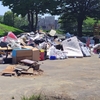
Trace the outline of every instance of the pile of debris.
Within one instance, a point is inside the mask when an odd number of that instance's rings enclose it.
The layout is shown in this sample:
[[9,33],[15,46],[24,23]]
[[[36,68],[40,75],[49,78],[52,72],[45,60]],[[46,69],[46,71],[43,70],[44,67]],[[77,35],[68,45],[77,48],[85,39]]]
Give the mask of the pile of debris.
[[8,77],[8,75],[12,76],[12,75],[16,76],[25,75],[39,75],[44,71],[40,69],[40,64],[38,64],[38,62],[26,59],[24,59],[20,61],[20,64],[7,66],[1,73],[1,75],[7,75]]
[[12,32],[8,32],[7,36],[1,37],[0,40],[0,63],[6,63],[17,64],[22,61],[20,60],[27,59],[33,61],[40,61],[48,59],[53,60],[62,59],[66,59],[71,57],[80,58],[87,57],[91,57],[91,49],[92,47],[92,51],[96,50],[96,47],[93,42],[89,41],[84,38],[85,39],[85,43],[82,39],[75,36],[71,36],[68,32],[65,36],[61,37],[60,37],[57,35],[55,30],[52,30],[48,33],[46,33],[42,31],[34,33],[35,32],[21,33],[21,34],[17,36]]

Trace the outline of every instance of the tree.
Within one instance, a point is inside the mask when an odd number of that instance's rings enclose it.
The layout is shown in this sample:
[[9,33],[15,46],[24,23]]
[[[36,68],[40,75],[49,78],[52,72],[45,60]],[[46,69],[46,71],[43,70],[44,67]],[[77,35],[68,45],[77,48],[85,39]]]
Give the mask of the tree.
[[19,16],[15,16],[14,19],[14,27],[21,29],[23,28],[21,27],[28,26],[28,21],[26,17],[25,15],[25,17]]
[[94,25],[97,21],[93,18],[87,17],[87,19],[83,21],[83,32],[89,32],[93,33],[93,27]]
[[77,24],[75,18],[74,17],[70,15],[71,16],[67,16],[66,14],[64,14],[60,17],[59,22],[61,26],[60,27],[64,32],[65,34],[67,32],[72,33],[76,33]]
[[60,4],[60,0],[27,0],[29,1],[25,0],[12,0],[14,1],[10,0],[0,0],[4,6],[8,6],[13,12],[19,14],[17,15],[21,14],[23,16],[27,15],[28,17],[29,24],[30,28],[30,31],[36,31],[38,20],[38,14],[43,14],[49,12],[49,14],[51,9],[54,10],[55,10],[56,6],[57,8],[57,3],[55,3],[59,1]]
[[14,20],[13,13],[11,11],[7,11],[4,15],[3,23],[10,26],[14,26]]
[[3,23],[3,16],[0,16],[0,23]]
[[99,14],[100,16],[100,0],[63,0],[63,5],[59,8],[62,8],[59,10],[63,11],[61,13],[63,14],[61,15],[66,14],[66,16],[72,16],[76,19],[77,23],[77,34],[78,36],[82,36],[82,28],[83,22],[87,17],[98,18],[96,19],[100,18]]
[[[39,7],[40,2],[38,1],[40,0],[29,0],[27,3],[27,0],[12,0],[14,1],[10,0],[1,0],[3,5],[6,6],[8,6],[12,11],[18,15],[22,14],[20,15],[25,16],[26,16],[27,14],[30,28],[30,31],[35,31],[36,29],[37,20],[36,20],[36,24],[34,24],[35,22],[35,18],[37,19],[37,13],[38,13],[36,5],[37,6]],[[35,16],[36,14],[36,17]]]

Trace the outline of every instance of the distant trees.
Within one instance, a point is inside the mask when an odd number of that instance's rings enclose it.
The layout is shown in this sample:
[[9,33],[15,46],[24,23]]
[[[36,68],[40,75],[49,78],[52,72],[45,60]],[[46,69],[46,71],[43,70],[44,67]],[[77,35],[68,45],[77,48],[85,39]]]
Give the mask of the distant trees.
[[[61,16],[65,15],[67,16],[63,17],[65,21],[65,19],[68,20],[65,18],[68,18],[68,15],[71,21],[71,19],[72,19],[74,23],[74,19],[77,23],[77,34],[78,36],[82,36],[82,28],[83,22],[86,18],[87,20],[87,17],[90,17],[99,19],[100,18],[99,14],[100,16],[100,0],[63,0],[63,4],[62,9],[59,9],[63,12],[61,13],[62,15]],[[71,17],[69,16],[73,16],[74,17]]]
[[3,23],[10,26],[14,26],[14,21],[13,12],[9,11],[4,14]]
[[30,30],[31,31],[36,31],[38,20],[38,14],[42,14],[52,11],[50,10],[54,10],[57,6],[58,2],[59,1],[60,4],[60,1],[59,0],[27,0],[29,1],[25,0],[12,0],[14,1],[10,0],[0,0],[4,6],[8,6],[13,12],[19,15],[21,14],[22,16],[26,16],[27,14]]
[[28,28],[28,21],[26,17],[27,16],[23,17],[21,15],[19,16],[15,16],[14,19],[14,27],[18,28],[25,31],[29,31]]
[[71,33],[75,33],[77,30],[77,22],[75,18],[73,17],[75,16],[69,15],[69,16],[65,14],[63,14],[60,18],[59,22],[61,27],[60,27],[63,31],[64,33],[68,32]]
[[[83,21],[89,17],[98,19],[100,18],[99,14],[100,16],[100,0],[27,0],[29,1],[25,0],[0,0],[4,6],[9,6],[9,7],[12,11],[18,15],[26,16],[26,15],[28,16],[28,20],[30,29],[30,31],[36,31],[38,19],[38,14],[50,13],[51,14],[56,15],[60,15],[61,17],[60,21],[62,24],[63,22],[62,27],[64,30],[67,26],[68,31],[69,30],[71,30],[70,26],[73,26],[74,28],[74,25],[77,26],[76,31],[77,29],[77,34],[78,36],[82,36],[82,29]],[[70,27],[68,29],[67,25],[68,26]]]
[[26,29],[24,28],[28,26],[28,21],[26,17],[27,16],[23,17],[20,15],[18,16],[11,11],[6,11],[8,12],[5,12],[4,16],[1,17],[1,23],[2,23],[6,25],[12,26],[23,30],[28,30],[28,28]]
[[83,21],[83,27],[82,25],[83,31],[84,32],[89,32],[93,33],[94,29],[94,24],[97,23],[100,23],[100,21],[98,22],[97,21],[97,20],[93,18],[87,17],[87,19]]

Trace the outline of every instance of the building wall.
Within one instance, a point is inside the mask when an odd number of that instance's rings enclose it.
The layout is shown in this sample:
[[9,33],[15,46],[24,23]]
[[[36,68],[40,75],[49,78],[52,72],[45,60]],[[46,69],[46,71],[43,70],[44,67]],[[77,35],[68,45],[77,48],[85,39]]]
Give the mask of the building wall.
[[54,16],[47,16],[43,18],[41,17],[39,17],[38,26],[40,28],[44,29],[45,30],[58,29],[59,28],[58,21],[57,19],[56,21]]

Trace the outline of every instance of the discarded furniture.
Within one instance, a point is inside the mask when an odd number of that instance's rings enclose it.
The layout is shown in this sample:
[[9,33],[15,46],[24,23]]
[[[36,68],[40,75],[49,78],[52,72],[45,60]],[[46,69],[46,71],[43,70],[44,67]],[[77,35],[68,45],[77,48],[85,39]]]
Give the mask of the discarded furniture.
[[62,44],[64,51],[68,57],[78,57],[82,58],[83,56],[83,54],[79,44],[79,42],[76,36],[69,38],[63,41],[62,40]]
[[19,63],[21,61],[19,60],[26,59],[30,59],[31,61],[32,57],[32,50],[30,49],[14,49],[12,52],[12,63],[15,64]]
[[33,70],[32,68],[30,72],[30,66],[22,65],[18,64],[17,66],[16,64],[15,71],[18,77],[19,76],[22,74],[28,74],[32,75],[33,74]]
[[26,65],[31,66],[29,67],[34,69],[32,70],[39,70],[39,66],[41,65],[36,62],[38,61],[33,61],[28,59],[24,59],[20,61],[22,63]]
[[28,59],[25,59],[21,60],[19,64],[15,67],[15,71],[18,76],[20,76],[22,74],[28,74],[33,75],[34,71],[38,71],[39,69],[40,64],[39,64],[35,61],[33,61]]
[[39,61],[40,59],[40,50],[35,47],[29,46],[24,46],[21,48],[27,49],[31,49],[32,51],[32,60],[35,61]]

